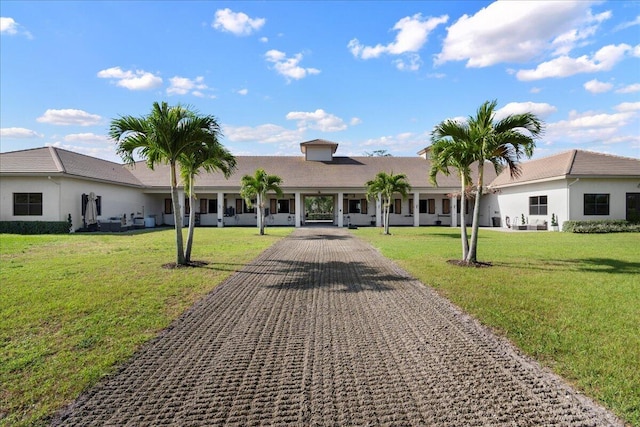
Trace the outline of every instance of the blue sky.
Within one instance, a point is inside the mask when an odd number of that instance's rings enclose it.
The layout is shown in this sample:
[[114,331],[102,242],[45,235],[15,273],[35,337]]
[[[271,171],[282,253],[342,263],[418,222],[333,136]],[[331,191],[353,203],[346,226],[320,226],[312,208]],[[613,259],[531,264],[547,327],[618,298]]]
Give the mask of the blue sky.
[[576,148],[640,158],[640,1],[509,1],[299,2],[81,1],[1,1],[0,70],[0,106],[1,148],[2,152],[51,145],[120,162],[107,135],[110,120],[121,115],[145,116],[155,101],[187,105],[218,118],[224,130],[223,144],[236,155],[300,155],[299,142],[320,138],[340,143],[337,155],[358,155],[382,149],[396,156],[412,156],[429,144],[430,130],[443,119],[471,116],[485,100],[498,100],[499,115],[531,111],[546,122],[546,133],[537,145],[534,158]]

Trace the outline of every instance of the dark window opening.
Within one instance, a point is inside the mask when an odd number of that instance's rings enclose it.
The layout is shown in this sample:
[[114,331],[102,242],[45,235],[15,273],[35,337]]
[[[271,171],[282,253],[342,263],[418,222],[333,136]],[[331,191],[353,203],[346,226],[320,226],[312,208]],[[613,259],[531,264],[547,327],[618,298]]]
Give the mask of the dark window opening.
[[609,194],[584,194],[584,215],[609,215]]
[[529,215],[547,215],[548,210],[547,207],[547,196],[533,196],[529,198]]
[[26,216],[30,215],[35,216],[41,216],[43,210],[42,193],[14,193],[14,201],[13,210],[15,216]]

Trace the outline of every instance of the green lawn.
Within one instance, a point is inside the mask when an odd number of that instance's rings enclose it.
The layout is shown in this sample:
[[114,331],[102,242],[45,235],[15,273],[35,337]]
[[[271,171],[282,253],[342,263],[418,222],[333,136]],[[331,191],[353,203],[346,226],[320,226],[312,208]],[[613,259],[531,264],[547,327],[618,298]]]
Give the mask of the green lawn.
[[446,260],[461,258],[459,230],[441,227],[427,228],[391,228],[392,236],[382,236],[380,229],[364,228],[354,231],[355,235],[365,239],[420,280],[429,285],[485,324],[507,337],[524,351],[568,380],[576,387],[603,404],[632,425],[640,426],[640,233],[584,234],[542,232],[505,233],[493,230],[480,230],[478,260],[493,263],[490,268],[469,268],[448,264]]
[[51,414],[113,370],[115,365],[125,360],[143,343],[155,335],[194,302],[277,240],[291,232],[292,228],[269,228],[266,236],[259,236],[255,228],[197,228],[195,233],[192,259],[210,262],[203,268],[164,269],[161,265],[175,261],[175,231],[169,230],[115,235],[89,234],[28,236],[0,235],[0,425],[44,425]]

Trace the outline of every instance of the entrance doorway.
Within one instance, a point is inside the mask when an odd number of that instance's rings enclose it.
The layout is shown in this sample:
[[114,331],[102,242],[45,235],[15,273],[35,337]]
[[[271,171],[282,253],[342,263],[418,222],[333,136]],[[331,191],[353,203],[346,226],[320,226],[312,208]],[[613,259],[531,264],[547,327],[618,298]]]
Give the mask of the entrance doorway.
[[626,220],[632,222],[640,222],[640,193],[626,193]]
[[304,212],[305,224],[334,224],[334,196],[330,195],[319,195],[317,196],[304,196]]

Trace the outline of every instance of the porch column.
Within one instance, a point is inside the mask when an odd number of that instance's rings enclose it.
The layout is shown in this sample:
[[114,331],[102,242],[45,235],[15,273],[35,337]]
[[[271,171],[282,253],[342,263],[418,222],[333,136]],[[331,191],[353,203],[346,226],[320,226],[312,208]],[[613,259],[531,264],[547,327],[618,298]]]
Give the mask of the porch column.
[[295,195],[295,227],[300,229],[301,225],[301,219],[302,211],[301,196],[300,192],[296,192]]
[[376,199],[376,227],[382,227],[382,199],[380,193]]
[[224,212],[226,208],[226,206],[224,206],[224,193],[218,191],[217,196],[217,203],[218,207],[217,214],[217,226],[220,228],[224,227]]
[[343,210],[344,210],[343,202],[344,194],[343,192],[339,192],[338,195],[338,227],[342,227],[344,226],[344,222],[343,218],[344,214]]
[[451,227],[456,227],[458,226],[457,221],[458,217],[457,210],[457,198],[455,197],[451,197],[450,200],[451,210],[450,214],[451,220]]
[[419,227],[420,225],[419,199],[420,195],[419,191],[414,193],[413,202],[413,207],[414,223],[414,227]]

